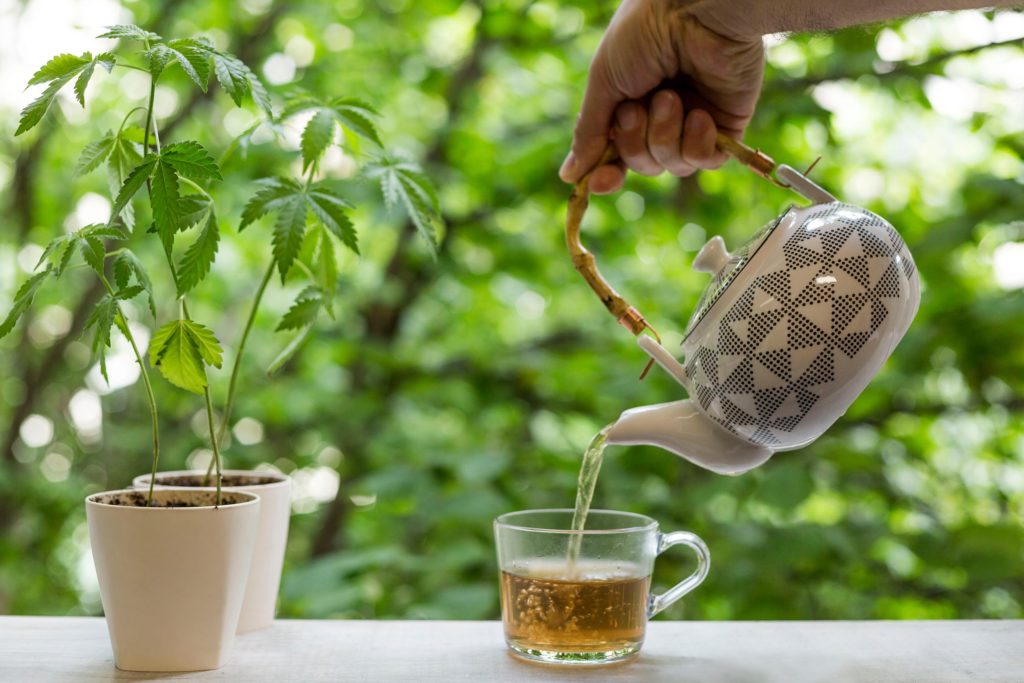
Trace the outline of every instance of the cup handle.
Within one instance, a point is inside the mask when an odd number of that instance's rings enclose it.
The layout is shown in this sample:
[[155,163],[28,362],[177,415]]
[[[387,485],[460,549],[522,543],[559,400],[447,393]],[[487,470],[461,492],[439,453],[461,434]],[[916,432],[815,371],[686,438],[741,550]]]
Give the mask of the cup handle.
[[664,534],[659,534],[657,554],[659,556],[670,547],[681,544],[690,547],[696,555],[698,563],[696,570],[688,577],[660,595],[650,594],[648,602],[647,618],[651,618],[674,603],[701,584],[706,577],[710,567],[710,552],[703,540],[695,534],[685,531],[677,531]]

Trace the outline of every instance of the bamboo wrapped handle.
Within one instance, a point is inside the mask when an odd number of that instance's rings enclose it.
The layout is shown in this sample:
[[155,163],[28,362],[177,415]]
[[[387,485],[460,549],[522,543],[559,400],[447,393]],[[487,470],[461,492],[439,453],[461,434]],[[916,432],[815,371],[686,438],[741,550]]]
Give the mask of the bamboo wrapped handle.
[[[595,256],[583,246],[580,240],[581,223],[589,203],[589,187],[590,177],[594,169],[620,158],[614,143],[610,143],[598,164],[584,175],[576,184],[569,199],[566,226],[566,241],[574,266],[616,320],[636,336],[648,328],[660,343],[660,336],[639,311],[627,302],[601,274],[597,267]],[[761,175],[774,181],[775,162],[765,154],[719,132],[716,141],[717,147]]]

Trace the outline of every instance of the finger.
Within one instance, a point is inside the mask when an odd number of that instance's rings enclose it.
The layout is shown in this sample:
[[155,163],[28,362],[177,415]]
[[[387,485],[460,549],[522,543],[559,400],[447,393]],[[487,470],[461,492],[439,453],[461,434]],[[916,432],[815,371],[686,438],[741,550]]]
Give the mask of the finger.
[[603,165],[596,169],[591,176],[589,187],[592,193],[602,195],[616,192],[623,187],[625,179],[625,168],[620,160],[614,163]]
[[684,161],[680,152],[680,140],[682,136],[684,115],[684,106],[678,94],[671,90],[661,90],[651,100],[650,118],[647,130],[647,147],[653,158],[662,168],[677,176],[684,176],[692,174],[696,168]]
[[608,143],[613,113],[619,101],[607,84],[607,79],[604,73],[603,62],[596,58],[591,68],[583,101],[574,131],[572,149],[559,171],[560,178],[567,183],[575,183],[599,161]]
[[683,138],[681,148],[681,155],[684,162],[696,168],[709,170],[719,168],[727,160],[727,155],[716,147],[717,126],[709,113],[700,109],[690,111],[687,115],[683,128]]
[[648,118],[646,108],[636,101],[625,101],[617,107],[613,137],[621,158],[629,168],[643,175],[654,176],[660,174],[664,168],[654,159],[647,147],[647,132]]

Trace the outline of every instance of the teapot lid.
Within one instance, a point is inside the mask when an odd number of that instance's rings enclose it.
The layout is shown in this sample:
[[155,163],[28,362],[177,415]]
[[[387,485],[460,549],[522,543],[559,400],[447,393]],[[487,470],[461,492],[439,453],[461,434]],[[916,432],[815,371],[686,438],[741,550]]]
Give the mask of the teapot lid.
[[724,242],[720,236],[712,237],[698,253],[693,262],[693,266],[695,270],[711,273],[713,277],[704,290],[688,323],[684,335],[684,341],[696,328],[714,305],[745,267],[792,208],[791,208],[762,228],[748,241],[731,253],[726,250]]

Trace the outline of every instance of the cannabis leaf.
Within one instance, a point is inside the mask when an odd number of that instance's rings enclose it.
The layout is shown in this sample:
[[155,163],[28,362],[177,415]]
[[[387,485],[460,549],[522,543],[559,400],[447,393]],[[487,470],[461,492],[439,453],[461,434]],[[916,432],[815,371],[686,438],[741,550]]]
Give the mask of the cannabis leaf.
[[247,203],[243,210],[242,219],[239,228],[239,233],[251,223],[269,212],[277,210],[294,195],[302,192],[301,185],[292,179],[288,178],[265,178],[257,181],[260,188],[257,192]]
[[115,58],[113,53],[107,52],[99,55],[84,66],[78,76],[73,87],[77,100],[84,109],[85,103],[84,96],[86,88],[91,78],[97,64],[102,65],[109,74],[115,65]]
[[186,229],[202,217],[196,216],[197,200],[193,199],[182,201],[178,179],[179,175],[190,180],[222,179],[217,164],[205,149],[195,141],[186,141],[165,146],[160,154],[149,154],[129,174],[117,196],[112,209],[111,220],[129,203],[132,197],[145,184],[146,180],[150,180],[150,201],[156,230],[166,251],[170,253],[176,232]]
[[141,41],[156,41],[161,40],[161,36],[157,34],[143,29],[135,25],[126,24],[114,25],[105,27],[107,31],[97,36],[97,38],[126,38]]
[[181,211],[180,229],[185,230],[201,222],[212,209],[211,199],[206,195],[198,194],[188,194],[179,197],[179,207]]
[[436,253],[437,227],[442,223],[438,198],[432,184],[419,166],[410,161],[385,154],[368,164],[366,172],[367,176],[379,180],[385,202],[389,208],[400,204],[421,235],[426,241],[432,252]]
[[[136,142],[132,140],[132,135],[135,129],[124,129],[114,136],[109,156],[107,168],[108,180],[111,190],[111,194],[116,197],[131,172],[142,162],[143,158],[137,147]],[[114,222],[119,216],[130,230],[134,228],[134,212],[129,200],[118,211],[112,211],[110,221]]]
[[53,58],[44,65],[29,79],[28,86],[49,83],[40,95],[21,111],[19,125],[14,136],[22,134],[37,125],[48,110],[54,98],[61,88],[78,75],[74,89],[79,102],[84,106],[84,92],[97,62],[109,71],[113,68],[115,61],[112,53],[102,53],[94,58],[90,52],[86,52],[79,56],[64,53]]
[[126,289],[133,275],[138,286],[147,294],[149,309],[155,319],[156,311],[151,281],[141,262],[133,252],[126,248],[122,248],[117,254],[112,264],[115,283],[119,289]]
[[322,292],[317,287],[307,287],[298,296],[277,327],[276,331],[299,329],[313,323],[322,307]]
[[[314,110],[316,113],[310,123],[322,114],[335,120],[342,128],[381,146],[380,138],[372,119],[379,114],[368,104],[355,98],[337,98],[327,101],[323,100],[303,91],[297,91],[289,100],[280,118],[284,119],[304,111]],[[318,125],[327,126],[321,120]]]
[[337,98],[330,101],[329,107],[342,126],[371,141],[381,147],[382,142],[371,119],[379,114],[368,104],[355,98]]
[[193,39],[176,39],[168,42],[166,46],[173,58],[187,75],[203,92],[207,92],[210,72],[210,59],[208,46]]
[[272,241],[274,255],[279,267],[279,271],[283,282],[302,245],[306,226],[307,205],[302,194],[298,193],[288,198],[277,211],[277,219],[275,223]]
[[153,79],[159,78],[165,68],[174,58],[174,52],[164,44],[155,44],[144,52],[143,56],[148,62],[148,69]]
[[335,122],[329,111],[319,110],[309,121],[302,132],[301,141],[301,147],[303,162],[303,173],[310,166],[318,162],[325,151],[332,141]]
[[75,177],[87,174],[96,168],[109,158],[115,142],[115,138],[112,132],[108,131],[106,135],[99,139],[87,145],[81,154],[73,172]]
[[91,60],[91,56],[88,52],[81,56],[77,56],[64,53],[52,58],[35,72],[28,82],[29,86],[45,83],[62,78],[68,79],[81,71]]
[[119,311],[116,299],[108,294],[101,298],[85,322],[83,332],[95,328],[92,345],[93,355],[99,359],[101,375],[109,383],[107,371],[105,350],[111,345],[111,329],[115,323]]
[[337,289],[338,275],[338,268],[334,245],[326,229],[320,227],[319,232],[316,273],[321,288],[324,293],[324,307],[332,319],[334,318],[333,297]]
[[59,278],[62,274],[76,251],[80,251],[88,264],[98,273],[103,274],[103,264],[106,254],[102,239],[124,240],[126,236],[120,229],[103,224],[90,224],[72,233],[61,235],[53,239],[45,248],[36,266],[37,270],[46,260],[50,262],[49,268],[54,276]]
[[128,174],[118,192],[111,210],[110,225],[113,222],[147,180],[151,176],[157,161],[156,155],[148,155],[137,164]]
[[159,369],[162,375],[174,385],[194,393],[201,394],[207,386],[205,364],[220,368],[222,361],[222,348],[210,329],[193,321],[181,319],[169,322],[158,329],[152,339],[149,350],[150,364]]
[[223,180],[218,167],[211,155],[197,142],[189,140],[165,146],[160,155],[161,160],[168,164],[182,176],[194,181],[201,181],[210,179]]
[[344,243],[347,247],[357,254],[359,253],[356,233],[352,222],[347,213],[353,206],[340,197],[335,190],[324,181],[313,184],[308,190],[306,196],[312,211],[328,230]]
[[0,324],[0,340],[12,331],[18,320],[30,306],[38,290],[45,280],[51,273],[51,268],[33,275],[26,280],[17,291],[14,298],[13,305],[7,316]]
[[305,188],[294,180],[285,178],[269,178],[259,181],[261,187],[244,207],[240,231],[259,218],[271,212],[277,213],[273,236],[273,251],[283,282],[301,249],[306,235],[307,211],[311,210],[320,222],[349,248],[358,253],[355,231],[347,212],[352,206],[343,199],[326,183],[320,182]]
[[214,211],[211,206],[207,213],[206,222],[196,239],[188,248],[183,256],[177,272],[178,295],[183,296],[205,278],[209,271],[217,252],[220,235]]

